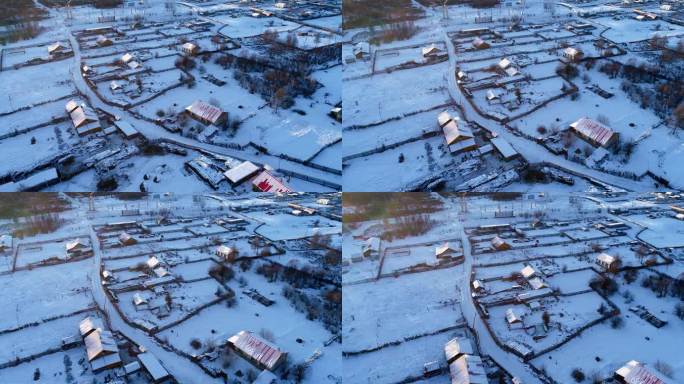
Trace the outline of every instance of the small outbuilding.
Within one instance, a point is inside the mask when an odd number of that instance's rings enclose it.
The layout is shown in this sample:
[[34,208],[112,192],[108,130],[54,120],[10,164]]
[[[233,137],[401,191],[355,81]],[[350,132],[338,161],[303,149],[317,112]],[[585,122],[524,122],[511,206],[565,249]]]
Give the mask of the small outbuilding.
[[491,241],[492,248],[499,251],[512,249],[511,248],[511,247],[509,243],[508,243],[503,239],[497,235]]

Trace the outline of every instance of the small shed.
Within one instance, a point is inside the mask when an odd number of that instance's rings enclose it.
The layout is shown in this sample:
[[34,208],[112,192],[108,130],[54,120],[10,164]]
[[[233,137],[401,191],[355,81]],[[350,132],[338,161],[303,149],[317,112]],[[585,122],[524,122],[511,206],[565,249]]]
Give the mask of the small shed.
[[521,323],[522,319],[520,315],[513,309],[515,308],[508,308],[505,314],[507,323],[510,325],[510,324]]
[[125,246],[130,245],[136,244],[137,240],[127,233],[123,232],[119,235],[118,239],[121,244]]
[[503,239],[497,235],[491,240],[491,244],[494,249],[499,251],[512,249],[511,248],[511,247],[509,243],[508,243]]
[[159,361],[153,354],[149,352],[141,353],[137,357],[145,371],[150,375],[154,383],[159,383],[171,377],[167,370],[163,367]]
[[239,185],[250,177],[256,174],[261,168],[249,161],[245,161],[236,166],[230,169],[223,173],[223,174],[230,183],[232,185]]
[[237,253],[235,248],[224,245],[222,245],[217,248],[216,252],[216,256],[220,257],[226,260],[233,260]]
[[537,272],[536,271],[532,266],[528,265],[521,270],[521,272],[522,276],[526,279],[530,279],[535,276]]
[[195,44],[190,42],[186,42],[181,46],[181,50],[185,55],[192,56],[196,55],[199,51],[199,46]]

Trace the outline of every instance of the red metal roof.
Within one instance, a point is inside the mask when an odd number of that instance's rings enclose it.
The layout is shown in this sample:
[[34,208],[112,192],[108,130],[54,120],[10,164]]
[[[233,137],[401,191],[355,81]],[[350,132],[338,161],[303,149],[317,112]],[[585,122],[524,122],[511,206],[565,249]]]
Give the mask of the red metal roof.
[[234,346],[253,359],[257,361],[269,370],[273,370],[285,355],[286,354],[268,342],[253,334],[245,331],[242,331],[237,334],[229,339],[229,340]]
[[193,104],[186,108],[186,110],[196,116],[213,124],[220,118],[223,113],[222,110],[212,105],[199,100],[192,103]]
[[615,133],[611,129],[600,123],[588,118],[582,118],[571,125],[577,132],[602,146],[604,146],[608,144]]
[[284,193],[293,192],[290,188],[283,183],[277,179],[267,171],[264,171],[256,177],[253,181],[253,185],[257,188],[262,192]]

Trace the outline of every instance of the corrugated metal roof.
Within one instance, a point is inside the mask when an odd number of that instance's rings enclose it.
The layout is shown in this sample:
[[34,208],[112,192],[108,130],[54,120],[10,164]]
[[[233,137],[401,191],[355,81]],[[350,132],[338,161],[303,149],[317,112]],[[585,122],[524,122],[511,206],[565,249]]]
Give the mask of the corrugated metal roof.
[[170,376],[167,370],[163,367],[159,361],[154,355],[149,352],[145,352],[137,356],[139,360],[142,364],[145,369],[152,377],[155,382],[159,381]]
[[280,362],[284,358],[286,354],[267,341],[247,331],[242,331],[228,339],[232,345],[243,353],[259,363],[269,370],[273,370]]
[[254,179],[252,183],[258,190],[262,192],[281,193],[288,193],[293,191],[289,187],[279,180],[277,179],[267,171],[263,171]]
[[204,102],[200,100],[194,102],[185,110],[190,113],[203,120],[209,121],[210,123],[214,124],[220,119],[223,112],[222,110],[208,103]]
[[605,146],[610,143],[615,133],[612,129],[598,122],[588,118],[581,118],[570,125],[576,132],[601,146]]
[[88,360],[91,361],[101,356],[118,353],[118,348],[115,339],[110,331],[104,331],[97,329],[86,336],[84,340],[86,348]]
[[260,168],[254,164],[248,161],[245,161],[237,166],[228,170],[229,171],[224,172],[224,176],[233,184],[237,184],[243,181],[247,178],[259,171]]

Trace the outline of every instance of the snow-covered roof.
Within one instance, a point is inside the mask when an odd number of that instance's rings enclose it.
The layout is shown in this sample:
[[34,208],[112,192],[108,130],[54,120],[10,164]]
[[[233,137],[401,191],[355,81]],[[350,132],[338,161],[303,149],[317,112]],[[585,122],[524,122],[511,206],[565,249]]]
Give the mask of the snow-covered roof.
[[472,44],[474,47],[479,48],[488,45],[488,43],[479,37],[477,37],[473,40]]
[[513,64],[512,63],[508,58],[502,58],[497,65],[502,69],[504,70]]
[[192,51],[196,49],[197,49],[197,45],[193,43],[189,42],[187,42],[182,45],[182,49],[186,51]]
[[85,247],[86,245],[79,239],[75,239],[75,240],[67,242],[65,245],[66,250],[67,252],[81,248]]
[[115,126],[124,134],[124,136],[128,138],[133,137],[139,134],[139,133],[131,124],[126,121],[120,120],[116,121],[114,121]]
[[222,174],[233,184],[238,184],[242,182],[249,177],[258,172],[260,168],[254,164],[249,161],[246,161],[233,168],[232,168]]
[[365,253],[366,252],[379,252],[380,250],[380,246],[381,240],[377,237],[369,237],[364,243],[362,247],[362,251]]
[[546,284],[540,277],[534,277],[528,281],[534,290],[537,290],[548,286]]
[[578,55],[581,54],[581,50],[578,49],[573,47],[568,47],[564,49],[564,54],[568,56],[573,57]]
[[116,90],[121,88],[123,86],[116,81],[116,80],[112,80],[110,83],[110,89],[112,90]]
[[449,365],[449,370],[452,384],[489,384],[483,363],[479,356],[469,355],[463,355]]
[[200,119],[208,122],[212,124],[217,124],[220,120],[224,114],[224,113],[221,109],[210,104],[200,100],[195,100],[191,105],[186,108],[186,111],[192,115]]
[[264,170],[252,181],[253,186],[255,186],[258,190],[262,192],[281,193],[288,193],[293,191],[288,186],[281,181],[276,178],[268,171]]
[[506,69],[505,70],[505,71],[508,76],[515,76],[519,74],[519,72],[516,68],[511,66]]
[[491,89],[486,92],[486,96],[487,100],[491,100],[496,99],[500,97],[500,92],[493,90],[492,91]]
[[438,116],[438,123],[441,129],[443,127],[452,120],[452,117],[448,111],[442,111]]
[[146,262],[149,268],[153,269],[159,266],[160,262],[156,256],[152,256]]
[[435,250],[435,255],[438,256],[448,253],[454,252],[454,249],[450,247],[449,243],[447,241],[446,243],[440,246],[437,246]]
[[522,274],[524,278],[528,279],[532,277],[536,274],[536,271],[532,266],[528,265],[521,270],[521,274]]
[[228,339],[228,343],[241,352],[265,368],[272,371],[284,360],[287,354],[279,349],[274,345],[258,336],[246,331],[241,331]]
[[456,337],[451,340],[445,344],[444,349],[445,355],[447,362],[450,362],[461,354],[473,354],[474,352],[472,345],[469,339]]
[[126,244],[124,243],[134,242],[135,240],[132,236],[125,232],[122,232],[119,236],[118,238],[121,243]]
[[674,382],[666,378],[655,370],[651,370],[643,364],[635,360],[632,360],[616,371],[616,375],[622,378],[625,384],[673,384]]
[[118,348],[115,339],[110,331],[104,331],[97,329],[86,336],[84,340],[85,343],[88,360],[91,361],[100,357],[111,354],[118,353]]
[[598,122],[588,118],[584,117],[569,125],[569,126],[577,132],[577,133],[589,140],[601,146],[606,146],[612,143],[616,136],[616,133],[608,127]]
[[98,117],[93,110],[86,106],[79,106],[73,110],[70,114],[71,119],[73,124],[75,128],[78,128],[85,124],[98,121]]
[[134,55],[130,53],[126,53],[121,57],[121,61],[125,64],[126,64],[135,58],[135,56]]
[[134,305],[138,306],[144,304],[146,304],[148,301],[146,297],[143,297],[141,293],[140,292],[136,292],[133,297],[133,301]]
[[433,53],[436,53],[441,51],[440,47],[439,49],[434,43],[430,45],[422,48],[422,54],[423,56],[427,56]]
[[138,61],[131,61],[127,64],[130,69],[137,69],[142,66],[141,65]]
[[458,141],[469,139],[473,137],[472,133],[465,124],[460,121],[452,120],[442,127],[443,131],[447,145],[450,145]]
[[0,235],[0,249],[5,248],[10,248],[12,245],[12,239],[13,239],[11,235],[3,234],[5,235]]
[[222,245],[218,247],[216,252],[220,255],[229,255],[234,253],[234,248],[224,245]]
[[505,313],[506,319],[509,324],[511,324],[522,321],[520,316],[515,312],[514,308],[508,308]]
[[124,368],[125,373],[128,375],[135,372],[139,371],[141,367],[140,363],[138,361],[134,361],[130,363],[125,365]]
[[490,141],[501,155],[506,159],[509,159],[519,154],[512,146],[508,141],[501,137],[494,137]]
[[60,51],[66,48],[66,46],[60,42],[57,42],[48,46],[48,53],[51,54],[55,52]]
[[169,273],[167,269],[161,266],[156,268],[153,271],[157,277],[161,278],[166,276],[170,274]]
[[80,106],[79,105],[75,100],[70,100],[70,101],[66,103],[65,108],[67,113],[70,113]]
[[616,258],[613,256],[603,252],[597,256],[597,261],[598,261],[605,264],[605,265],[609,265],[615,262]]
[[500,248],[507,245],[506,241],[499,237],[500,236],[496,236],[491,240],[491,244],[496,248]]
[[484,288],[484,284],[479,280],[474,280],[472,283],[473,289],[478,290],[478,289],[482,289]]
[[104,326],[101,318],[92,316],[88,316],[79,323],[79,329],[81,336],[86,336],[91,332],[98,329],[103,330]]
[[144,368],[152,377],[155,382],[158,382],[170,376],[167,370],[163,367],[159,361],[153,354],[149,352],[141,353],[137,357],[142,364]]

